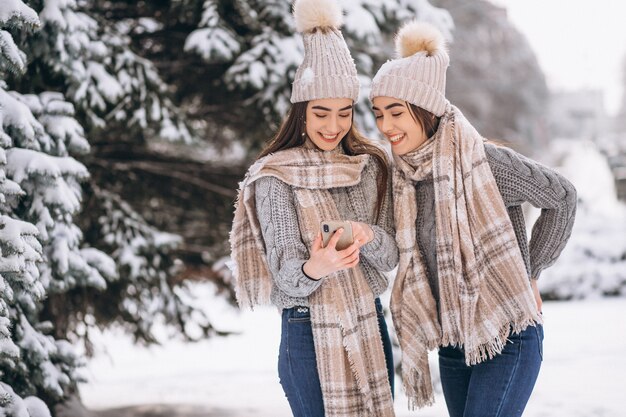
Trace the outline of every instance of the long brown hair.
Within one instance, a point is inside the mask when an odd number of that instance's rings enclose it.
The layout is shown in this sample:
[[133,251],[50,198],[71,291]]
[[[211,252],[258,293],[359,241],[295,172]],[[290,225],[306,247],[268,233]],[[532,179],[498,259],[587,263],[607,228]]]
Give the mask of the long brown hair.
[[[426,134],[427,138],[432,137],[438,129],[441,118],[434,115],[434,114],[415,105],[407,102],[407,105],[410,109],[410,113],[412,117],[422,128]],[[498,139],[493,139],[485,138],[485,142],[500,147],[510,147],[508,142]]]
[[[354,156],[363,154],[367,154],[374,158],[380,170],[380,175],[377,176],[377,191],[376,222],[378,220],[384,199],[387,191],[388,171],[389,164],[388,159],[384,151],[374,145],[360,133],[355,126],[353,121],[349,131],[339,143],[346,155]],[[257,159],[261,158],[272,153],[304,145],[306,140],[306,111],[308,102],[299,102],[293,104],[277,133],[259,155]]]
[[410,110],[409,112],[412,118],[419,124],[426,135],[427,139],[428,138],[432,137],[436,132],[439,126],[440,120],[441,118],[436,116],[432,113],[426,110],[411,103],[407,102],[407,106]]

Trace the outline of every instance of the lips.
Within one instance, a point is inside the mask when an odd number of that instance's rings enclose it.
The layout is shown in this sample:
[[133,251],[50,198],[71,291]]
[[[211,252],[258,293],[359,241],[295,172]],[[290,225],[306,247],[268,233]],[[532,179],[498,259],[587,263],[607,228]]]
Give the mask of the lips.
[[405,135],[404,133],[403,133],[395,135],[389,136],[387,136],[387,137],[391,144],[393,146],[397,145],[404,139]]
[[339,133],[332,135],[324,134],[320,132],[318,132],[320,137],[325,141],[331,143],[337,140],[338,136],[339,138]]

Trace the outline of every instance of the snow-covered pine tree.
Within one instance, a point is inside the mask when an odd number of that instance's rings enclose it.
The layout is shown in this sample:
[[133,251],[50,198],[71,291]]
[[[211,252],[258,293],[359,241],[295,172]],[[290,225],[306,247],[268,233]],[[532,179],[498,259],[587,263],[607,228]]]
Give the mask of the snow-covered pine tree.
[[[166,88],[149,62],[133,54],[127,47],[128,39],[108,27],[102,29],[72,1],[32,2],[41,13],[42,29],[32,34],[24,29],[41,25],[37,13],[19,0],[13,0],[0,6],[0,35],[0,74],[5,81],[0,81],[0,188],[1,218],[0,247],[2,254],[0,289],[0,368],[3,384],[0,388],[0,406],[13,413],[27,406],[41,411],[41,403],[35,399],[22,401],[20,397],[37,395],[51,405],[75,391],[81,359],[75,355],[65,337],[88,339],[89,326],[128,321],[136,336],[145,341],[154,341],[152,324],[160,318],[175,329],[199,336],[210,327],[203,324],[203,315],[191,308],[183,287],[172,281],[174,260],[165,253],[179,241],[176,237],[151,228],[114,194],[101,192],[120,207],[104,204],[86,216],[102,223],[102,234],[90,239],[112,254],[113,258],[94,248],[84,247],[82,232],[74,220],[82,201],[81,183],[90,177],[87,168],[72,157],[90,151],[83,126],[93,133],[110,128],[137,138],[141,142],[153,137],[189,143],[191,134],[165,92]],[[90,193],[90,202],[102,196]],[[53,90],[67,91],[68,103],[64,95]]]
[[[50,416],[50,411],[40,398],[58,402],[79,379],[76,371],[79,361],[69,344],[50,335],[50,322],[40,322],[38,315],[40,303],[45,294],[45,285],[39,268],[46,255],[38,238],[46,225],[31,221],[42,208],[22,203],[28,196],[25,177],[45,176],[46,171],[61,169],[57,160],[49,160],[44,150],[54,146],[44,126],[23,102],[35,99],[9,90],[4,80],[10,73],[18,75],[24,72],[26,65],[25,54],[17,46],[9,30],[28,32],[39,25],[37,14],[20,0],[0,3],[0,296],[0,415],[42,417]],[[44,184],[35,190],[37,204],[42,204],[54,189]],[[46,182],[55,183],[51,175]]]
[[[179,296],[185,286],[173,281],[176,260],[170,251],[181,239],[152,228],[114,192],[104,191],[120,180],[120,173],[110,161],[99,156],[107,152],[132,161],[132,150],[156,141],[168,141],[189,144],[195,140],[184,114],[170,99],[167,84],[162,81],[153,63],[131,52],[129,37],[123,32],[124,21],[107,19],[104,13],[99,14],[98,2],[69,0],[49,1],[33,0],[32,7],[39,12],[42,28],[30,38],[22,37],[20,44],[29,57],[26,76],[13,82],[22,90],[30,92],[52,90],[63,91],[69,103],[60,104],[53,96],[40,94],[21,101],[41,118],[54,144],[45,148],[48,153],[67,160],[67,153],[83,154],[90,148],[83,136],[89,136],[96,149],[84,158],[89,168],[89,180],[85,166],[65,163],[60,175],[67,181],[57,194],[67,213],[54,212],[63,219],[41,233],[50,240],[49,250],[44,248],[49,264],[42,268],[42,277],[48,291],[41,317],[52,321],[55,336],[83,339],[89,349],[89,327],[104,326],[115,322],[122,323],[140,340],[151,343],[155,339],[152,333],[154,321],[160,320],[186,336],[190,336],[189,328],[195,328],[194,337],[204,334],[209,327],[204,317]],[[73,223],[71,214],[80,208],[82,197],[84,208],[78,220],[79,225]],[[37,188],[39,179],[29,178],[24,186],[30,190]],[[83,232],[90,248],[79,248]],[[86,180],[83,197],[77,179]],[[116,201],[116,210],[105,201]],[[105,250],[112,258],[99,251],[95,247]]]

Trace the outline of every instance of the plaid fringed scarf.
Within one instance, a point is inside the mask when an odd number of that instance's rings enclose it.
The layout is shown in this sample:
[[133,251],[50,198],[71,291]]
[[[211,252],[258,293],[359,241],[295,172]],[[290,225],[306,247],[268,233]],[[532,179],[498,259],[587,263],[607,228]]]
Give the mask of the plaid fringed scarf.
[[[415,151],[396,159],[393,180],[395,226],[400,256],[398,272],[392,291],[391,309],[402,352],[402,377],[411,410],[434,402],[428,360],[428,350],[447,345],[464,346],[466,364],[473,365],[493,357],[501,352],[511,332],[518,332],[530,325],[541,322],[522,257],[511,222],[486,157],[483,139],[457,108],[449,105],[433,138]],[[436,304],[429,286],[426,268],[416,241],[416,191],[414,182],[432,178],[435,192],[437,271],[440,290],[440,313],[438,317]]]
[[[335,273],[325,278],[321,286],[309,298],[311,318],[318,370],[320,377],[326,416],[394,416],[393,405],[373,294],[359,266]],[[301,148],[294,148],[266,156],[254,164],[241,184],[231,236],[232,257],[236,266],[235,273],[237,298],[240,306],[252,306],[269,302],[272,280],[266,263],[263,240],[256,215],[254,191],[256,180],[264,176],[274,176],[293,187],[298,209],[299,226],[304,243],[310,248],[319,230],[320,221],[327,219],[339,219],[340,215],[329,192],[330,188],[354,186],[360,182],[361,172],[370,159],[368,155],[350,156]]]

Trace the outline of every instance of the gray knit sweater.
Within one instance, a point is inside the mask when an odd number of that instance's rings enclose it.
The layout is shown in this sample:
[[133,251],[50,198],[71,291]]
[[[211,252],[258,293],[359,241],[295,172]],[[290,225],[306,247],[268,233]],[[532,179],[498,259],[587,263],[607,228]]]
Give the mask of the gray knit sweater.
[[[318,281],[306,277],[302,271],[302,266],[309,258],[309,253],[301,237],[297,216],[293,188],[275,177],[264,177],[256,181],[256,210],[262,232],[268,264],[274,283],[271,296],[272,303],[280,308],[288,308],[296,306],[308,306],[308,296],[322,284],[324,277]],[[377,190],[376,179],[380,170],[373,157],[363,170],[360,184],[350,187],[330,189],[331,195],[343,220],[359,221],[370,225],[374,233],[374,239],[361,248],[359,264],[376,298],[388,288],[388,280],[382,272],[391,271],[398,264],[398,252],[394,237],[393,222],[393,210],[391,204],[391,183],[387,188],[387,195],[382,206],[378,221],[375,225]]]
[[[576,190],[570,182],[553,170],[521,155],[510,149],[486,143],[485,150],[489,164],[509,214],[526,267],[529,277],[537,279],[542,271],[554,263],[564,247],[571,234],[576,210]],[[433,183],[432,179],[416,183],[417,207],[417,217],[416,224],[418,245],[428,270],[429,280],[435,299],[439,299],[435,229],[435,204]],[[521,204],[525,201],[542,210],[541,214],[533,226],[530,244],[527,239],[524,217]]]

